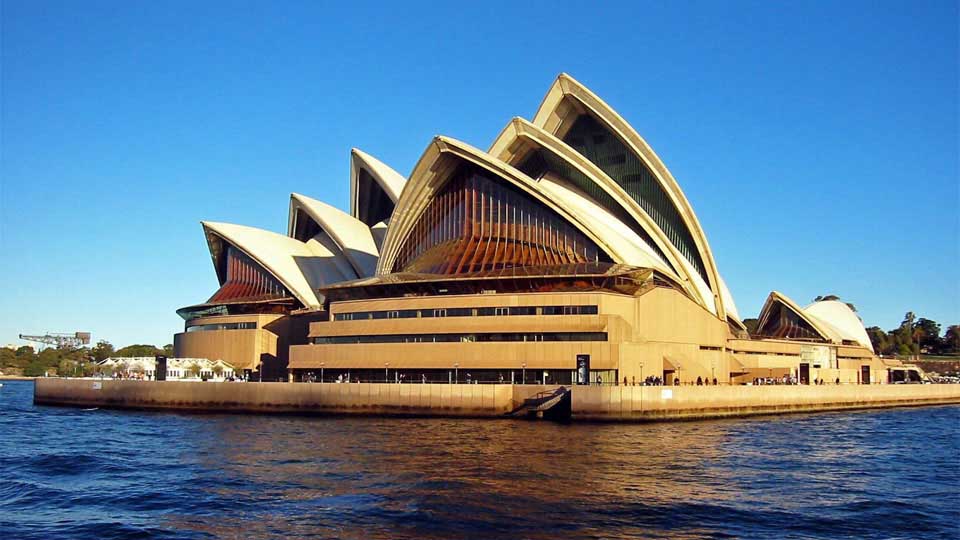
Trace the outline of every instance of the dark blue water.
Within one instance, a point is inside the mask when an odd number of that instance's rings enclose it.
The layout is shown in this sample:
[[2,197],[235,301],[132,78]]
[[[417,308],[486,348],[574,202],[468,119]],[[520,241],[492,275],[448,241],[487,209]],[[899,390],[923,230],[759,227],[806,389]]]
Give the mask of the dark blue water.
[[224,415],[193,415],[38,407],[32,406],[32,383],[6,381],[0,391],[0,539],[103,538],[570,538],[960,538],[960,407],[940,407],[669,424],[555,424],[539,422],[420,419],[333,418]]

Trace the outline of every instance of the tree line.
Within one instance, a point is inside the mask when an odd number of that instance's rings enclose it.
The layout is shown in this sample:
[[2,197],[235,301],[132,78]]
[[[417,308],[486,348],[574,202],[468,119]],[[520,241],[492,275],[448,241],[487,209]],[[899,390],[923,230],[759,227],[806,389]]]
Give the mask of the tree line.
[[939,355],[960,354],[960,325],[949,325],[941,337],[941,325],[935,321],[922,317],[918,317],[912,312],[908,312],[901,323],[897,328],[886,331],[876,326],[872,326],[866,329],[868,335],[877,354],[905,356],[913,356],[921,354]]
[[157,355],[173,356],[173,344],[168,344],[161,348],[152,345],[142,344],[129,345],[116,350],[109,341],[101,340],[91,347],[69,348],[47,348],[38,352],[31,346],[21,346],[15,350],[6,348],[0,349],[0,372],[7,375],[42,376],[48,373],[63,376],[93,376],[97,370],[97,362],[112,357],[151,357]]

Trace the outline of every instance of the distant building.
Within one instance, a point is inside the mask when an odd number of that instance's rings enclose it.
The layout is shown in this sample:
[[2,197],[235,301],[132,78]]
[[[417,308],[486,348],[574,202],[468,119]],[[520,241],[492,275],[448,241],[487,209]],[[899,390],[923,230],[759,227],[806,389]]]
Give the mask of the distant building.
[[[218,359],[212,361],[205,358],[167,358],[167,380],[176,380],[224,379],[232,377],[236,374],[233,365]],[[112,357],[98,362],[99,371],[111,374],[121,373],[125,376],[133,377],[141,374],[149,380],[155,379],[156,357]]]
[[220,287],[206,302],[177,310],[185,320],[185,331],[174,336],[177,356],[221,357],[248,373],[260,371],[263,379],[334,379],[427,382],[496,382],[578,384],[636,384],[651,378],[667,384],[701,381],[735,384],[774,379],[800,382],[886,383],[894,365],[876,357],[860,319],[844,302],[821,301],[802,308],[780,292],[771,293],[760,315],[756,335],[749,335],[714,259],[707,237],[677,181],[646,141],[598,96],[564,73],[554,83],[531,121],[514,118],[485,151],[442,135],[430,142],[408,179],[361,151],[352,150],[350,214],[301,194],[290,195],[287,236],[244,226],[202,222]]

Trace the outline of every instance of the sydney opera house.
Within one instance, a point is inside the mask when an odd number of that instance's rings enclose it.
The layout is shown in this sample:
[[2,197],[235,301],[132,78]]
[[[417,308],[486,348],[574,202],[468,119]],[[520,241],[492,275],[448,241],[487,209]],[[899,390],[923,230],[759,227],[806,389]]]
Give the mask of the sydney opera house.
[[599,97],[564,73],[553,84],[532,120],[513,118],[486,151],[441,135],[432,140],[407,178],[360,150],[351,151],[350,213],[301,194],[291,194],[286,235],[226,223],[201,223],[220,286],[206,302],[177,310],[185,320],[185,331],[175,336],[176,356],[222,359],[262,380],[349,380],[353,381],[635,384],[654,376],[668,384],[702,381],[737,384],[760,378],[790,376],[807,385],[817,382],[886,383],[903,367],[876,357],[859,316],[841,301],[821,301],[802,307],[777,291],[770,294],[750,334],[715,262],[707,236],[675,178],[644,139]]

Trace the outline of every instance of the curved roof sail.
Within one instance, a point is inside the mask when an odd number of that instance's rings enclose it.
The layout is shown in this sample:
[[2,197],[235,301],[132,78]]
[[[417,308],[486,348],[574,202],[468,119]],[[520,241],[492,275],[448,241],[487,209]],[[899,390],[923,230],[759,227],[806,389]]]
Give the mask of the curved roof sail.
[[812,303],[804,308],[804,312],[810,317],[814,317],[831,330],[843,341],[857,343],[873,351],[873,346],[861,319],[856,314],[849,305],[841,301],[833,300],[826,300]]
[[535,116],[533,123],[559,138],[594,163],[627,192],[653,219],[671,242],[709,286],[717,306],[716,313],[722,319],[726,318],[717,270],[705,235],[692,208],[679,186],[666,167],[650,147],[622,117],[588,89],[567,74],[561,74],[548,92]]
[[351,215],[365,224],[369,227],[373,227],[378,223],[389,220],[406,182],[405,178],[394,170],[372,156],[354,148],[351,151],[350,197],[351,205]]
[[326,284],[355,278],[355,276],[343,275],[334,262],[335,255],[318,243],[306,244],[290,237],[269,231],[246,226],[205,221],[201,223],[204,229],[211,255],[221,284],[227,279],[224,261],[226,254],[226,245],[232,246],[243,253],[272,275],[288,291],[306,307],[317,307],[321,303],[316,294],[316,289]]
[[680,256],[659,228],[629,195],[593,163],[560,140],[524,119],[514,118],[504,129],[492,145],[490,154],[520,170],[536,181],[542,189],[558,199],[563,199],[564,205],[573,211],[579,210],[578,217],[592,229],[604,232],[599,236],[608,239],[613,259],[624,264],[654,268],[671,277],[697,301],[713,312],[712,294],[699,276],[688,272],[689,265],[682,264]]
[[359,277],[368,277],[374,274],[379,253],[370,228],[361,221],[332,206],[301,194],[293,193],[290,199],[290,207],[288,229],[288,235],[302,242],[306,242],[315,236],[314,224],[331,238],[336,246],[335,256],[339,252],[349,263]]
[[[430,257],[437,257],[437,264],[431,264],[428,273],[455,273],[531,264],[562,264],[611,259],[604,239],[541,189],[535,181],[517,169],[467,144],[445,137],[436,137],[427,148],[415,168],[392,217],[377,269],[378,275],[398,271],[423,250],[430,251]],[[407,239],[418,228],[428,227],[433,242],[449,242],[449,253],[439,254],[436,246]]]

